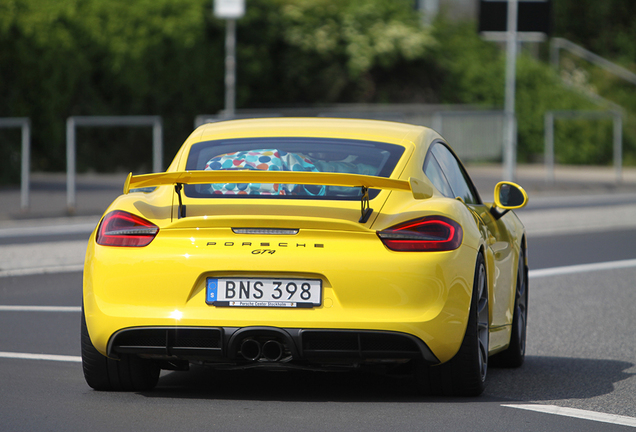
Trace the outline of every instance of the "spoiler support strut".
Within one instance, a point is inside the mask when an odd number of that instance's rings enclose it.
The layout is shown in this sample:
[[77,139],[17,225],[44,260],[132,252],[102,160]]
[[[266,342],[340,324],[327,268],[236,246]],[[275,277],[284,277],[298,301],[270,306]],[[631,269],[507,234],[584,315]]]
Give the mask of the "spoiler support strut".
[[369,201],[368,188],[365,186],[361,186],[361,218],[359,219],[359,223],[366,223],[373,212],[373,209],[369,205]]
[[177,193],[178,197],[179,204],[178,209],[178,219],[185,218],[186,214],[186,206],[182,204],[182,202],[181,191],[183,187],[183,183],[176,183],[175,186],[175,192]]

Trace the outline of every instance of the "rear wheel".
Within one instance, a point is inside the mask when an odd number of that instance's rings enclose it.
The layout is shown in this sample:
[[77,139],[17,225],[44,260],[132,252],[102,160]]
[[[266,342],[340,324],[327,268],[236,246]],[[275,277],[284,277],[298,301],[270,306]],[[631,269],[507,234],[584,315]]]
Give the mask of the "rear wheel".
[[458,353],[449,361],[439,366],[427,366],[419,363],[416,367],[416,373],[420,388],[426,393],[435,395],[456,396],[477,396],[484,392],[488,363],[489,327],[489,313],[486,271],[483,257],[480,252],[477,258],[471,304],[466,332]]
[[509,368],[520,367],[523,363],[525,358],[526,344],[527,315],[528,299],[528,279],[527,268],[525,260],[525,251],[522,246],[520,253],[516,285],[515,303],[511,333],[511,337],[509,347],[504,351],[492,357],[492,366]]
[[160,370],[159,366],[155,362],[137,357],[124,355],[118,360],[109,359],[97,351],[90,340],[83,311],[82,313],[81,326],[81,350],[83,371],[87,384],[95,390],[113,391],[138,391],[149,390],[155,387],[158,381]]

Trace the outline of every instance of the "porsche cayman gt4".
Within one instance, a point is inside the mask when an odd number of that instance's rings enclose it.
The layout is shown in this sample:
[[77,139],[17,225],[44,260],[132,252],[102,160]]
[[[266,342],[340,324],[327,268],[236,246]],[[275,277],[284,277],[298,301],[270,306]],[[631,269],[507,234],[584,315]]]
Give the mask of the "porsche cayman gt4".
[[89,386],[99,390],[146,390],[156,386],[161,369],[185,370],[194,362],[220,369],[283,369],[336,370],[369,366],[412,370],[422,390],[435,395],[479,395],[484,389],[488,365],[520,366],[525,354],[527,303],[527,247],[523,225],[511,210],[527,204],[526,192],[515,183],[501,182],[494,188],[494,203],[483,203],[460,160],[440,135],[428,128],[392,122],[342,119],[258,119],[217,122],[198,127],[182,146],[166,172],[127,177],[123,194],[110,205],[90,238],[85,261],[81,342],[84,375]]

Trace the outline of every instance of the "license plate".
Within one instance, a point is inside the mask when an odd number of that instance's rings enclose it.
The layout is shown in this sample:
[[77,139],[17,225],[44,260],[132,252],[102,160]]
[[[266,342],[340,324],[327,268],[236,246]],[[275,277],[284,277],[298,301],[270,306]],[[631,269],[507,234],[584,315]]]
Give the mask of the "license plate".
[[207,278],[206,285],[206,303],[214,306],[237,307],[295,308],[310,308],[321,305],[322,291],[322,284],[320,279],[285,279],[263,278]]

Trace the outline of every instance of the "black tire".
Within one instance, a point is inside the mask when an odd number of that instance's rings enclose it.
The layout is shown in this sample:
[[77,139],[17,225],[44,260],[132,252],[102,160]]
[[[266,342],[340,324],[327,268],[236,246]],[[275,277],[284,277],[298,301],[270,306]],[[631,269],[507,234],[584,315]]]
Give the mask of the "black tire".
[[514,309],[510,343],[507,349],[493,356],[491,364],[496,367],[509,368],[513,368],[520,367],[523,363],[525,358],[528,304],[528,269],[526,264],[524,247],[522,247],[520,252],[515,294],[515,304]]
[[488,294],[485,264],[481,253],[477,256],[471,304],[466,332],[458,353],[449,361],[437,366],[427,366],[421,363],[416,365],[416,376],[419,387],[425,394],[451,396],[479,396],[484,390],[488,364],[489,318]]
[[123,355],[120,360],[109,359],[97,351],[90,340],[83,311],[82,310],[81,327],[81,347],[82,363],[85,380],[89,386],[96,390],[105,391],[140,391],[149,390],[155,387],[158,381],[160,369],[156,362],[135,356]]

